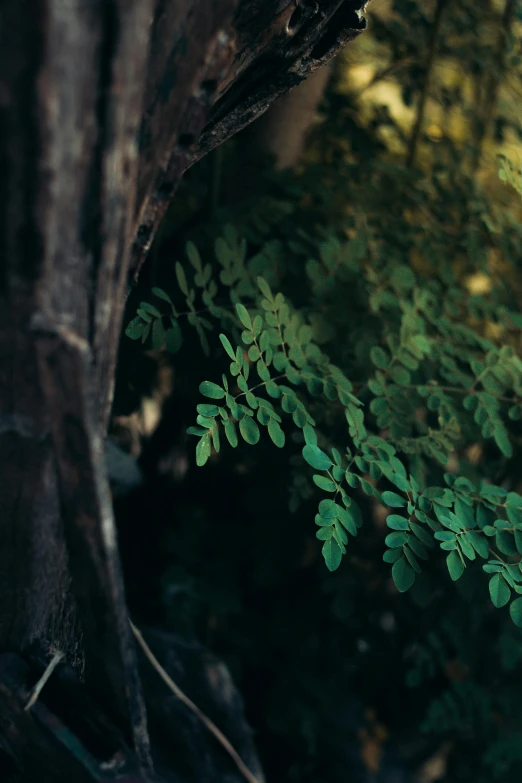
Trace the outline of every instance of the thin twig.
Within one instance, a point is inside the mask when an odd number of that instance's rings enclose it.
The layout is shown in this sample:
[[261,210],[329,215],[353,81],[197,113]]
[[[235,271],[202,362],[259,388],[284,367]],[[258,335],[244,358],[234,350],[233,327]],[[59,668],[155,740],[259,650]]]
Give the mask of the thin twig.
[[243,761],[228,739],[210,719],[192,702],[172,679],[161,665],[144,639],[140,632],[129,619],[130,626],[139,645],[152,665],[174,695],[181,701],[191,710],[216,738],[232,759],[243,776],[250,783],[260,783]]
[[39,697],[41,692],[57,666],[64,657],[64,653],[58,650],[55,653],[52,659],[41,677],[36,684],[28,701],[24,708],[25,711],[30,710],[34,705]]
[[435,57],[438,45],[438,41],[443,15],[446,5],[446,0],[437,0],[434,16],[431,29],[431,33],[425,71],[423,89],[417,109],[417,113],[408,148],[406,164],[409,169],[414,165],[419,140],[423,124],[433,68],[435,61]]

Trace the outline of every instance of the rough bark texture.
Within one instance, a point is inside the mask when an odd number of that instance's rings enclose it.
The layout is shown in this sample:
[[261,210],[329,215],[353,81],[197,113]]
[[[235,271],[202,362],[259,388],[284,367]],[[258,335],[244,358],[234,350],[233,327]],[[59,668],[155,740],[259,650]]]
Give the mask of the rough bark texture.
[[[122,733],[98,708],[89,689],[82,685],[67,664],[60,664],[29,714],[24,708],[31,688],[41,672],[43,662],[30,655],[26,661],[11,653],[0,655],[0,717],[9,716],[9,722],[0,734],[0,780],[5,783],[19,782],[12,774],[13,765],[10,759],[24,758],[25,778],[30,783],[89,783],[102,780],[131,783],[244,783],[244,777],[199,719],[167,689],[166,685],[144,657],[139,661],[149,715],[149,728],[156,772],[153,776],[142,772]],[[246,723],[242,701],[224,665],[200,645],[187,642],[173,635],[156,631],[146,631],[145,639],[166,671],[182,689],[226,735],[259,783],[264,783],[263,773],[255,750],[251,731]]]
[[326,61],[365,26],[356,13],[361,0],[143,0],[1,0],[0,7],[0,444],[2,518],[0,525],[0,649],[23,652],[33,643],[65,649],[71,664],[85,668],[86,684],[138,753],[143,770],[149,767],[146,721],[132,640],[129,633],[109,492],[103,464],[104,439],[110,409],[119,336],[127,282],[137,274],[180,177],[190,165],[264,111],[272,101]]

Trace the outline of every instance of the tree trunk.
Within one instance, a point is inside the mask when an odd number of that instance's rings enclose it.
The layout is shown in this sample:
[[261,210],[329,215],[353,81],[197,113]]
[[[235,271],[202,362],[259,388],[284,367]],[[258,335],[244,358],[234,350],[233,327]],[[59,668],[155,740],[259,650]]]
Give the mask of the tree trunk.
[[252,126],[252,131],[249,135],[249,142],[273,156],[276,168],[282,169],[293,168],[298,164],[304,153],[307,136],[315,118],[319,104],[324,94],[331,72],[328,64],[311,73],[310,76],[276,101]]
[[[320,3],[289,0],[2,0],[0,7],[0,438],[2,520],[0,526],[0,649],[23,654],[33,645],[44,652],[58,646],[85,679],[90,693],[134,747],[143,770],[151,769],[145,712],[125,604],[109,491],[104,466],[104,441],[110,408],[125,295],[130,280],[136,277],[179,180],[189,166],[264,111],[272,101],[334,55],[365,26],[358,12],[361,0],[324,0]],[[0,719],[14,705],[1,700]],[[0,726],[0,746],[8,743]]]

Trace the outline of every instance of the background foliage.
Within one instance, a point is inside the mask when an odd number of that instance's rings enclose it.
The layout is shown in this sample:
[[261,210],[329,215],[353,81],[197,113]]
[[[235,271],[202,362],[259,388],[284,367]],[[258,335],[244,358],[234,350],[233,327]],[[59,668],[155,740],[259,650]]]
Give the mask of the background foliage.
[[131,601],[147,620],[169,622],[174,630],[200,638],[226,658],[245,695],[269,779],[293,781],[515,781],[522,773],[520,698],[522,623],[522,498],[519,490],[522,401],[520,248],[521,238],[518,95],[520,88],[520,6],[517,2],[427,3],[399,0],[375,5],[369,31],[339,64],[303,165],[298,172],[261,174],[238,139],[191,172],[173,207],[148,274],[130,301],[127,335],[153,351],[138,359],[131,341],[124,342],[114,424],[136,408],[155,359],[170,355],[175,377],[158,426],[143,446],[144,486],[119,502],[124,555],[131,578]]

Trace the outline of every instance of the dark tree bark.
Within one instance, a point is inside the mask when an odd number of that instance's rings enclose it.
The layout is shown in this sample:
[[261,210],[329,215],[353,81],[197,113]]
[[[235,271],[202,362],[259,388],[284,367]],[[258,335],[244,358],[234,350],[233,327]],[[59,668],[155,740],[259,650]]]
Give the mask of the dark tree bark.
[[[0,525],[0,649],[22,655],[35,646],[44,653],[53,645],[66,652],[68,662],[84,675],[88,692],[133,746],[143,770],[150,769],[145,710],[125,603],[109,492],[104,465],[104,441],[111,403],[117,353],[126,289],[138,273],[178,182],[189,166],[263,112],[271,102],[333,56],[365,26],[358,12],[362,0],[13,0],[0,0],[0,493],[2,515]],[[17,697],[6,684],[0,695],[0,720],[16,709]],[[37,730],[23,729],[43,749]],[[0,747],[9,745],[0,726]]]

